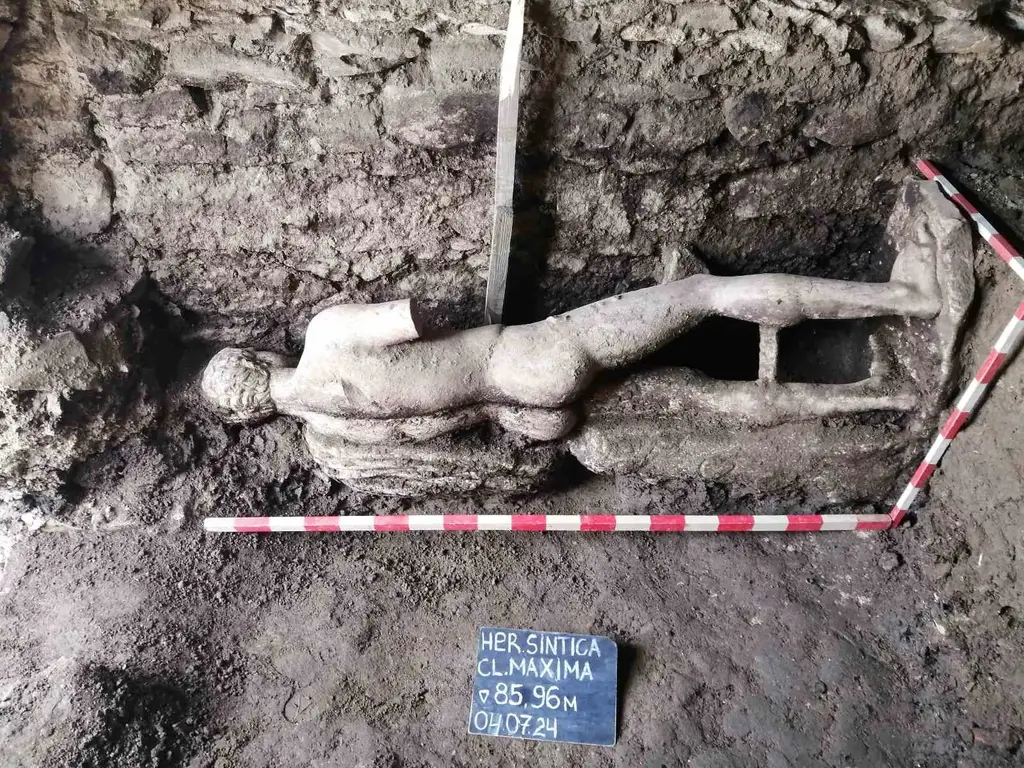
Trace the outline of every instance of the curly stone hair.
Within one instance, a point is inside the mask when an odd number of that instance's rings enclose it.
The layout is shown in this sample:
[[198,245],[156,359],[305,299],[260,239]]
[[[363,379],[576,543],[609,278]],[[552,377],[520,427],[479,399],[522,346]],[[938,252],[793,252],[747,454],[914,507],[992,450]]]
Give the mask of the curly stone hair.
[[253,350],[248,349],[226,348],[217,353],[206,366],[201,379],[201,391],[213,410],[225,420],[235,423],[254,423],[273,415],[276,410],[270,391],[270,365]]

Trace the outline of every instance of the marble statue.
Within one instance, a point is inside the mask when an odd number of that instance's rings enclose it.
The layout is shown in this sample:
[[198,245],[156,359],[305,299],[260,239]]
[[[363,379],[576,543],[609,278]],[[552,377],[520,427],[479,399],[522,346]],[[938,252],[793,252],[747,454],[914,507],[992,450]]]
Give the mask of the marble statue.
[[917,390],[883,386],[875,378],[843,387],[775,382],[777,331],[807,320],[843,320],[876,317],[934,320],[943,310],[934,221],[918,214],[902,240],[888,283],[868,283],[777,274],[726,277],[697,274],[617,295],[532,324],[513,326],[494,325],[453,332],[425,332],[414,299],[369,305],[339,304],[320,311],[309,323],[302,355],[294,367],[289,359],[269,352],[230,348],[217,352],[202,374],[201,389],[209,405],[228,422],[253,423],[280,413],[303,420],[313,456],[342,479],[355,451],[388,464],[392,473],[401,471],[393,455],[373,448],[422,443],[489,421],[533,441],[556,441],[577,431],[580,409],[600,372],[638,362],[712,314],[757,323],[762,333],[759,382],[718,382],[686,371],[672,380],[673,400],[754,425],[769,426],[844,413],[912,410],[918,402]]
[[[778,329],[810,319],[846,319],[890,315],[929,318],[939,313],[939,299],[933,270],[929,275],[927,233],[920,248],[903,252],[888,283],[874,284],[776,274],[732,277],[694,275],[673,282],[617,295],[540,322],[519,326],[490,326],[423,337],[414,300],[368,305],[339,304],[317,314],[308,325],[302,357],[293,369],[278,355],[242,349],[224,349],[209,362],[202,379],[203,393],[227,421],[254,422],[279,412],[359,441],[375,442],[393,439],[391,431],[373,427],[374,421],[415,419],[406,436],[423,440],[489,418],[532,438],[550,441],[567,435],[574,423],[571,405],[583,394],[599,372],[636,362],[714,313]],[[810,395],[790,406],[796,410],[817,405]]]

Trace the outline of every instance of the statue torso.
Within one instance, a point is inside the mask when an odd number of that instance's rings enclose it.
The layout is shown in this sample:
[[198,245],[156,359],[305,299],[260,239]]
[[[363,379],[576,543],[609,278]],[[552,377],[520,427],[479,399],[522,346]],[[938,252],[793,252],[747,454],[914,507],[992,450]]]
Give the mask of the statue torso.
[[391,418],[425,414],[478,402],[485,397],[484,375],[490,355],[501,329],[496,326],[488,326],[431,338],[382,346],[355,343],[307,346],[290,382],[289,399],[303,409],[327,415],[352,415],[373,418]]

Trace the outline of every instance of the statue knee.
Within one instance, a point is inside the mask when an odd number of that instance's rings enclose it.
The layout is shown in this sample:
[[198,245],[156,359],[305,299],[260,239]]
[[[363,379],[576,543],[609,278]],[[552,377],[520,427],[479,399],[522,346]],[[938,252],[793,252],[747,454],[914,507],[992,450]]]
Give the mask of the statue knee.
[[494,411],[494,419],[506,430],[519,433],[535,440],[544,441],[556,440],[568,434],[576,424],[578,418],[571,408],[546,408],[511,406],[498,406]]
[[593,378],[594,366],[584,355],[573,359],[563,357],[555,358],[524,360],[515,365],[504,369],[498,383],[499,390],[506,398],[518,405],[551,409],[564,407],[574,402]]

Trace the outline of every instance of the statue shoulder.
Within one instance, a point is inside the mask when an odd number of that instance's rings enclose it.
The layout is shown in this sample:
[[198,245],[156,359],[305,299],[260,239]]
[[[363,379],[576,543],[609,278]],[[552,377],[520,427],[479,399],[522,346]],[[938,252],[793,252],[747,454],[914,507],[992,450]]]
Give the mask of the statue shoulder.
[[396,301],[374,304],[340,304],[329,307],[316,314],[307,328],[305,339],[305,347],[374,346],[384,346],[418,339],[420,334],[419,318],[414,304],[410,298]]

